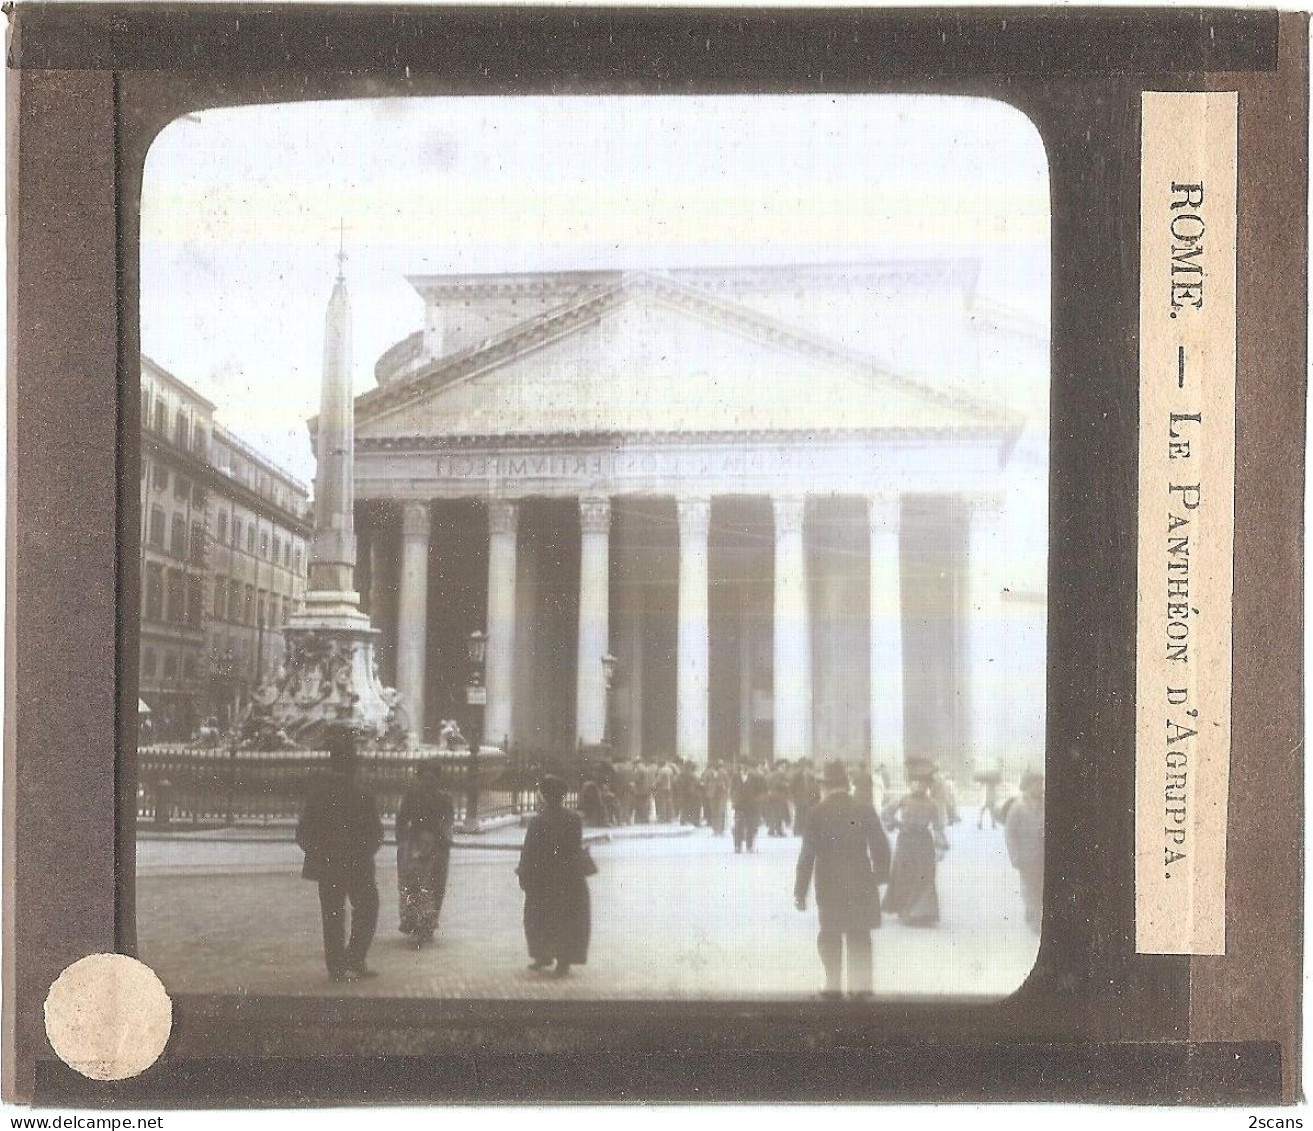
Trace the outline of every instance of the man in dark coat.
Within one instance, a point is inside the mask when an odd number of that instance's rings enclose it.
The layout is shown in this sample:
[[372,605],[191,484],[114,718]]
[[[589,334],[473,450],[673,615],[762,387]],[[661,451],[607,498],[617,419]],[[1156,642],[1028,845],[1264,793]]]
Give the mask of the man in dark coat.
[[804,910],[814,872],[819,923],[818,950],[825,969],[826,987],[821,996],[834,999],[842,996],[845,944],[847,949],[848,989],[854,997],[869,997],[872,990],[871,930],[880,926],[879,885],[889,879],[890,849],[882,824],[873,807],[850,796],[847,771],[841,762],[831,761],[826,765],[822,781],[827,796],[808,812],[796,874],[795,901],[799,910]]
[[732,785],[732,799],[734,811],[733,836],[734,849],[736,853],[755,851],[755,841],[761,820],[761,803],[766,788],[765,779],[756,769],[749,769],[745,774],[740,768],[738,780]]
[[1012,804],[1006,818],[1005,837],[1009,859],[1018,872],[1020,877],[1026,924],[1038,935],[1041,928],[1042,912],[1044,857],[1044,780],[1042,775],[1032,771],[1022,777],[1020,798]]
[[[330,771],[313,780],[297,827],[296,840],[305,853],[304,878],[318,882],[326,963],[330,979],[343,983],[373,976],[365,961],[377,924],[379,898],[375,880],[374,857],[384,838],[373,796],[355,778],[355,737],[345,727],[329,733]],[[345,901],[349,900],[352,908],[350,942],[344,944]]]

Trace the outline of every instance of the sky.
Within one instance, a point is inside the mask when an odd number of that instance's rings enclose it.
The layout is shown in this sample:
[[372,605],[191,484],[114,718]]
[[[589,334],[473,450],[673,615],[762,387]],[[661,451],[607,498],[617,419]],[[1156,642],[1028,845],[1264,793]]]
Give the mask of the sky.
[[317,411],[325,308],[336,272],[340,224],[345,227],[346,271],[354,312],[354,373],[357,393],[373,386],[373,363],[387,347],[422,326],[423,305],[404,276],[456,272],[837,262],[938,255],[980,257],[980,296],[1018,310],[1046,329],[1049,321],[1049,187],[1043,142],[1023,114],[1001,103],[964,97],[858,96],[429,98],[314,102],[206,111],[174,121],[158,136],[147,157],[142,205],[141,337],[143,352],[217,403],[217,418],[308,484],[315,470],[304,421]]

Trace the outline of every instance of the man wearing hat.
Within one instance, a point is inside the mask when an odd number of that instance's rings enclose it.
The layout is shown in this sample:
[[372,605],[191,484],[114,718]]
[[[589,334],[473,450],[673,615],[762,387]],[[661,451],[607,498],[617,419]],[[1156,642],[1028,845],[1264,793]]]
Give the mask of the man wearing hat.
[[840,761],[827,762],[820,783],[826,796],[808,812],[796,874],[795,899],[797,908],[804,911],[814,872],[819,925],[817,948],[825,969],[826,983],[822,998],[842,997],[845,945],[847,950],[848,991],[855,997],[869,997],[872,990],[871,930],[880,926],[879,885],[889,879],[890,845],[874,807],[850,796],[848,772]]
[[[356,765],[356,738],[347,728],[334,728],[327,737],[331,771],[313,780],[297,828],[296,841],[306,854],[302,877],[318,883],[326,964],[331,981],[350,982],[373,975],[366,965],[366,957],[376,929],[379,905],[374,858],[384,838],[373,795],[354,777]],[[345,904],[349,900],[352,909],[350,941],[345,943]]]
[[1041,931],[1044,858],[1044,777],[1037,772],[1029,771],[1022,778],[1020,783],[1021,797],[1011,805],[1006,819],[1005,838],[1010,861],[1019,872],[1026,925],[1037,934]]

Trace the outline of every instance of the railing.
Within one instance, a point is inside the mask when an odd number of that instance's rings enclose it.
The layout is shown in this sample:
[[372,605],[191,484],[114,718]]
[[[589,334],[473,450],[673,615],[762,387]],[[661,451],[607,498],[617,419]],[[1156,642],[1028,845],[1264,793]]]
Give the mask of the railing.
[[[328,768],[329,756],[325,751],[258,751],[152,744],[138,749],[137,820],[161,827],[282,823],[298,818],[311,776]],[[450,751],[424,748],[401,751],[361,751],[357,761],[357,777],[373,793],[383,818],[394,818],[403,794],[420,764],[436,763],[440,786],[452,793],[458,815],[466,821],[522,812],[533,805],[532,782],[524,786],[525,774],[512,768],[512,759],[500,751],[485,749],[475,759],[465,750]]]

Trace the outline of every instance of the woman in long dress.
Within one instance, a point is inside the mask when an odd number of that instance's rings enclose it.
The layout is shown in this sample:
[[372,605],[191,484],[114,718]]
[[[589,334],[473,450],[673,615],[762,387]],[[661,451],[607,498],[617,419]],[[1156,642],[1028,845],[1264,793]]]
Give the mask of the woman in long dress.
[[404,794],[396,819],[400,924],[401,932],[410,936],[416,949],[432,942],[446,890],[454,823],[454,804],[450,793],[439,788],[436,765],[424,764]]
[[886,823],[897,829],[897,840],[892,863],[890,880],[883,902],[883,910],[899,916],[902,922],[910,926],[932,927],[938,924],[940,915],[935,878],[937,854],[941,847],[946,847],[941,807],[930,794],[928,779],[914,779],[912,791],[885,811]]
[[586,878],[594,869],[582,841],[581,815],[563,807],[565,788],[563,780],[550,775],[542,780],[539,790],[543,803],[541,811],[532,819],[528,827],[517,870],[520,885],[525,894],[524,925],[532,970],[544,970],[555,964],[553,975],[566,977],[571,966],[586,963],[591,924],[589,893]]

